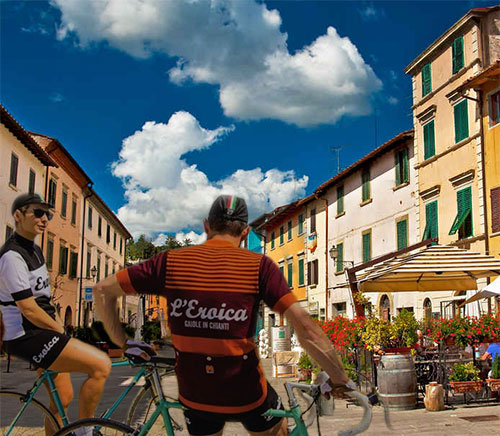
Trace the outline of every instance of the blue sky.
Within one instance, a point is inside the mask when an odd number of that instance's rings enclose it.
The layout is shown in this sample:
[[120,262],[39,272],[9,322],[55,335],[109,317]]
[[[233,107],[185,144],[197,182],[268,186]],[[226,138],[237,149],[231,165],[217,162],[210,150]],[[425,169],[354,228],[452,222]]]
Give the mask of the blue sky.
[[247,198],[252,217],[307,194],[336,173],[337,159],[332,147],[340,147],[340,167],[345,167],[403,130],[411,129],[411,80],[402,71],[414,58],[471,8],[495,5],[496,1],[393,1],[387,2],[293,1],[261,2],[237,0],[187,3],[169,0],[91,1],[55,0],[50,3],[41,1],[1,1],[1,102],[26,129],[55,137],[68,149],[95,182],[95,188],[134,234],[145,233],[153,237],[163,233],[201,232],[200,222],[213,198],[221,192],[232,192]]

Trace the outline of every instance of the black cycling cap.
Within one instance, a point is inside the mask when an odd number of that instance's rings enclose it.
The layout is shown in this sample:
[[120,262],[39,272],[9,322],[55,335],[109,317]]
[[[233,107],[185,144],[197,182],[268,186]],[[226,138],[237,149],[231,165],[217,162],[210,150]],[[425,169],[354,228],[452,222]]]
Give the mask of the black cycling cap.
[[18,196],[14,201],[12,205],[12,215],[17,210],[25,206],[33,204],[44,206],[51,208],[52,206],[41,198],[41,196],[35,193],[26,193]]
[[228,195],[220,195],[213,203],[210,209],[208,217],[209,221],[220,219],[235,221],[241,221],[248,224],[248,209],[245,200],[239,197]]

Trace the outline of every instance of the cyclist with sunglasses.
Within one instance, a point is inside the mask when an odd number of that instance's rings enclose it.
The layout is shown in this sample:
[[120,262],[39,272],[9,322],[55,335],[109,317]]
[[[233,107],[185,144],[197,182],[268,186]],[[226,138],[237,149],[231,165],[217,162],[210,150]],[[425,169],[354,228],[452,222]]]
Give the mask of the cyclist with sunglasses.
[[[64,333],[64,328],[55,308],[51,303],[50,280],[41,248],[34,243],[35,238],[44,232],[52,215],[49,204],[43,201],[39,194],[22,194],[13,201],[12,209],[16,230],[0,250],[0,308],[3,320],[3,346],[8,353],[28,361],[38,368],[53,370],[59,372],[55,381],[63,406],[67,407],[74,396],[69,372],[80,372],[88,374],[88,378],[82,385],[79,397],[79,418],[88,418],[93,416],[112,365],[107,355],[93,346],[70,337]],[[57,417],[57,409],[51,399],[50,409]],[[55,431],[46,424],[46,434],[50,435]]]

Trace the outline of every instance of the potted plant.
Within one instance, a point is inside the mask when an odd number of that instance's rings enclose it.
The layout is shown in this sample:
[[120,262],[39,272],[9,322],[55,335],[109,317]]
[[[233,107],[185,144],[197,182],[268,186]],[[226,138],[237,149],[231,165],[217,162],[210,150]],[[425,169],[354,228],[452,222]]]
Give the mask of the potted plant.
[[474,362],[469,362],[467,363],[457,363],[453,365],[449,379],[450,385],[454,393],[478,392],[482,390],[482,382],[479,377],[480,370],[474,366]]
[[312,361],[310,359],[309,355],[306,353],[302,353],[297,364],[298,368],[299,376],[299,381],[303,381],[310,380],[312,375],[313,365]]
[[492,364],[491,378],[486,379],[488,385],[492,392],[493,391],[500,391],[500,355],[496,354]]

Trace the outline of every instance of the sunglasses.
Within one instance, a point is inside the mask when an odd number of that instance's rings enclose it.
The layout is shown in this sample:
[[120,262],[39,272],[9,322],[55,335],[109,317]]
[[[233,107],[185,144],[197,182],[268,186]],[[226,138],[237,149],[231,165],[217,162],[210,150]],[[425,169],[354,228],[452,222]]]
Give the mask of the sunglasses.
[[46,215],[48,220],[50,221],[53,217],[53,214],[47,210],[43,209],[38,209],[38,208],[32,210],[33,214],[36,218],[41,218],[45,215]]

